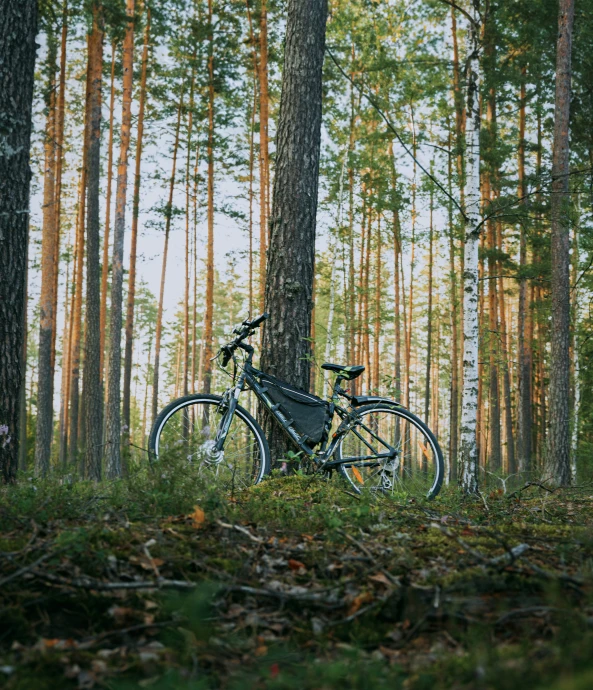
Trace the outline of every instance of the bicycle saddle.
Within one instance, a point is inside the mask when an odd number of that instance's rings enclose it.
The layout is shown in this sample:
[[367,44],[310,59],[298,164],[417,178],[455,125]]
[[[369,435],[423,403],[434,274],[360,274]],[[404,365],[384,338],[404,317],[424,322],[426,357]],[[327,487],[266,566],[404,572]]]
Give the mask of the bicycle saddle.
[[321,365],[322,369],[334,372],[346,380],[352,380],[364,373],[365,367],[361,365],[346,366],[329,363],[325,363]]

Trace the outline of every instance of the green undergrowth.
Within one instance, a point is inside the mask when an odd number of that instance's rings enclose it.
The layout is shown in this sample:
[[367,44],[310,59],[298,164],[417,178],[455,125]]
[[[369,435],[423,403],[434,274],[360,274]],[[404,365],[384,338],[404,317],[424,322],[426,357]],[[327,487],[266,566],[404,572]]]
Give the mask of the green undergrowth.
[[355,495],[344,481],[304,475],[271,477],[258,486],[226,493],[203,484],[198,473],[182,463],[132,468],[128,479],[101,483],[73,482],[67,476],[41,480],[31,477],[0,490],[0,686],[12,690],[66,688],[248,689],[403,688],[407,689],[578,690],[591,687],[593,679],[593,490],[587,487],[553,491],[532,484],[513,494],[496,489],[468,498],[447,487],[434,502]]

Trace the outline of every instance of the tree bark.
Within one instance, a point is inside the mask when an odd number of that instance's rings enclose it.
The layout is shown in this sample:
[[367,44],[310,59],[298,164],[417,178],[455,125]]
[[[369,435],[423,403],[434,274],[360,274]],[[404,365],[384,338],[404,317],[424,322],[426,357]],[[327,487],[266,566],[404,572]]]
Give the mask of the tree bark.
[[[532,344],[527,337],[531,316],[528,295],[529,285],[525,273],[527,262],[526,218],[520,225],[520,265],[518,319],[518,409],[517,413],[518,425],[518,468],[522,473],[531,471],[532,439]],[[521,210],[527,208],[525,176],[525,150],[526,98],[525,69],[523,69],[521,82],[519,127],[518,170],[518,192]]]
[[49,74],[46,98],[47,118],[46,122],[43,208],[43,224],[41,270],[40,321],[38,358],[38,381],[37,422],[35,452],[35,469],[38,474],[45,477],[49,470],[53,432],[53,381],[52,352],[53,336],[56,322],[53,297],[55,280],[57,235],[55,201],[56,124],[55,81],[57,46],[53,26],[50,26],[47,39],[48,43],[48,54],[47,63]]
[[134,311],[136,287],[136,271],[141,175],[141,165],[143,146],[147,75],[151,16],[149,7],[146,7],[146,23],[144,33],[142,58],[141,63],[141,76],[135,162],[134,192],[133,201],[130,256],[125,333],[124,373],[122,415],[124,431],[124,435],[129,435],[131,421],[130,417],[131,399],[131,387],[133,356],[134,324]]
[[181,118],[181,114],[183,109],[183,84],[179,102],[173,153],[172,167],[169,190],[169,195],[165,223],[165,237],[160,285],[159,301],[158,306],[155,339],[155,354],[153,376],[152,405],[152,421],[154,421],[158,412],[158,401],[160,366],[160,356],[164,302],[164,296],[166,277],[168,250],[172,210],[179,142]]
[[103,244],[103,253],[101,286],[100,335],[101,339],[100,354],[101,359],[100,365],[102,385],[105,377],[104,366],[106,331],[106,324],[109,265],[109,243],[112,197],[114,120],[115,90],[116,41],[112,41],[110,88],[109,128],[107,175],[106,208],[105,226]]
[[128,172],[128,159],[130,139],[133,72],[134,24],[134,0],[127,0],[126,11],[128,21],[123,48],[123,83],[120,155],[118,166],[114,228],[112,267],[109,362],[108,369],[108,396],[106,408],[106,449],[107,475],[111,479],[122,475],[121,453],[121,416],[120,405],[122,308],[123,286],[123,257],[125,225],[125,214]]
[[[267,270],[265,305],[271,316],[264,329],[262,355],[262,368],[290,383],[307,389],[309,382],[309,342],[312,302],[322,103],[322,72],[327,14],[327,0],[288,0],[288,6],[282,91],[278,124],[276,166],[273,194],[270,247]],[[273,460],[283,458],[287,447],[285,438],[269,417],[265,422]]]
[[560,0],[559,4],[556,79],[555,114],[552,172],[551,217],[551,332],[549,410],[550,422],[546,458],[546,475],[558,485],[567,485],[571,482],[570,463],[569,414],[570,334],[570,265],[569,246],[570,242],[569,151],[569,122],[571,79],[571,51],[574,14],[574,0]]
[[269,110],[268,79],[268,40],[267,17],[267,0],[261,0],[259,44],[260,50],[259,68],[258,72],[260,92],[260,308],[263,309],[265,295],[266,259],[268,235],[269,181],[269,148],[268,144]]
[[83,422],[85,426],[84,476],[99,482],[101,477],[102,443],[102,393],[100,367],[100,306],[100,202],[99,204],[101,161],[100,153],[101,133],[102,80],[103,54],[103,9],[100,2],[93,2],[93,25],[90,46],[89,68],[91,72],[91,81],[88,105],[88,138],[89,142],[87,168],[88,189],[87,194],[87,260],[86,283],[84,361],[83,384],[83,406],[85,418]]
[[209,28],[208,43],[208,140],[207,157],[208,161],[207,202],[207,223],[208,227],[206,273],[206,298],[204,323],[203,348],[202,356],[203,360],[203,388],[205,393],[210,393],[212,384],[213,321],[214,281],[214,137],[215,121],[214,102],[215,98],[214,81],[214,56],[213,11],[212,0],[208,0],[208,24]]
[[0,377],[0,473],[4,482],[15,482],[17,472],[19,440],[19,396],[22,380],[26,268],[29,220],[29,192],[31,175],[29,158],[32,121],[33,87],[36,50],[35,40],[37,29],[37,2],[33,0],[4,0],[0,25],[0,53],[3,57],[0,63],[0,239],[3,249],[0,253]]
[[463,275],[464,299],[463,307],[464,325],[463,388],[462,398],[460,448],[460,485],[466,493],[474,493],[477,489],[478,452],[477,441],[478,366],[478,345],[479,335],[478,312],[478,273],[479,261],[478,256],[481,214],[480,173],[480,102],[479,98],[481,74],[480,57],[480,25],[479,0],[472,0],[472,13],[473,21],[470,25],[469,39],[469,54],[467,64],[467,114],[465,138],[466,142],[466,164],[465,201],[466,209],[464,270]]

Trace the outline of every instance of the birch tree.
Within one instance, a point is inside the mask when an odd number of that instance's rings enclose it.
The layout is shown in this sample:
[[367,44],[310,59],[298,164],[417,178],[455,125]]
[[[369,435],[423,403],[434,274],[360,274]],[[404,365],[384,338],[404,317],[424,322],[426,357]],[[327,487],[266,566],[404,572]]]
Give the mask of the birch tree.
[[479,0],[472,0],[468,42],[466,109],[466,119],[465,141],[466,145],[465,215],[465,258],[463,276],[464,299],[463,304],[464,337],[463,360],[463,388],[462,397],[459,472],[460,485],[465,492],[471,493],[477,490],[478,447],[476,434],[478,403],[478,347],[479,335],[478,312],[478,278],[479,260],[478,255],[481,224],[480,164],[480,86],[481,80],[480,47],[481,21]]

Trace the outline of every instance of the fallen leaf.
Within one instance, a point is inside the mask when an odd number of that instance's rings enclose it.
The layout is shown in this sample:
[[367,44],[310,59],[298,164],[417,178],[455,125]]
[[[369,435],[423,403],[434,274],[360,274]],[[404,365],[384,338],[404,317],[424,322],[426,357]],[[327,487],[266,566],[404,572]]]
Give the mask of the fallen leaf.
[[387,586],[391,586],[391,583],[387,577],[383,572],[379,572],[375,574],[368,577],[369,580],[383,584]]
[[301,562],[297,560],[293,559],[289,559],[288,564],[289,568],[293,571],[306,571],[306,566]]
[[255,649],[254,654],[256,657],[260,657],[265,655],[266,654],[267,654],[268,649],[266,645],[260,645]]
[[363,592],[356,597],[352,602],[348,611],[349,616],[354,614],[360,609],[363,604],[370,603],[373,599],[373,595],[369,592]]
[[352,466],[351,468],[354,475],[357,480],[360,484],[364,484],[364,480],[361,473],[360,472],[356,467]]
[[270,666],[270,672],[271,678],[275,678],[279,675],[280,671],[279,664],[275,663]]
[[203,524],[205,520],[205,514],[203,510],[199,506],[195,506],[193,511],[188,517],[192,519],[194,528],[200,528]]

